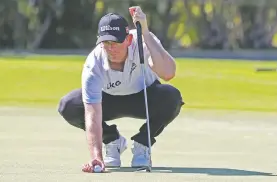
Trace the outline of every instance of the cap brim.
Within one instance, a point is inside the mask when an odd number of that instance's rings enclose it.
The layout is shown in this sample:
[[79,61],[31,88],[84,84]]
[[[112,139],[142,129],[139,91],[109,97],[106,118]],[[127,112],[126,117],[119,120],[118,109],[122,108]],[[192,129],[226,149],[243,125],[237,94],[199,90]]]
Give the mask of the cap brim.
[[112,41],[120,43],[123,43],[124,42],[124,38],[123,40],[121,40],[116,37],[112,35],[104,35],[100,36],[97,40],[96,45],[104,41]]

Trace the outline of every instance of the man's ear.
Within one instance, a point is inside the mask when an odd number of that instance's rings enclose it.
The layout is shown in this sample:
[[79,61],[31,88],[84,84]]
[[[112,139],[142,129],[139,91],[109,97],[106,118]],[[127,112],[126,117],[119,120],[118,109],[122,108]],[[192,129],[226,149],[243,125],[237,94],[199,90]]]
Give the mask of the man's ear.
[[133,37],[133,36],[134,35],[130,34],[127,36],[127,41],[129,47],[132,43]]

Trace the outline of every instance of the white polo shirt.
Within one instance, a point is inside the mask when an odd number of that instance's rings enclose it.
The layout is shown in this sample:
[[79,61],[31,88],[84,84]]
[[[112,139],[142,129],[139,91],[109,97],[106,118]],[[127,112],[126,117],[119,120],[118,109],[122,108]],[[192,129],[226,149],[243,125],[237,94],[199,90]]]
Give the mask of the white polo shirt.
[[[102,101],[102,91],[111,95],[127,95],[137,93],[144,89],[143,80],[143,76],[141,70],[143,65],[140,64],[139,54],[137,42],[137,38],[136,29],[130,30],[129,34],[133,34],[133,40],[131,44],[128,49],[128,56],[125,62],[123,72],[119,71],[113,70],[109,67],[109,64],[105,50],[101,46],[100,44],[96,46],[92,52],[88,56],[86,60],[83,68],[82,77],[82,97],[84,103],[98,103]],[[146,85],[148,86],[152,84],[159,77],[151,69],[148,63],[152,61],[150,54],[144,42],[143,43],[144,51],[144,55],[145,65],[144,63],[145,71]],[[161,45],[160,41],[155,35],[151,33],[155,40]]]

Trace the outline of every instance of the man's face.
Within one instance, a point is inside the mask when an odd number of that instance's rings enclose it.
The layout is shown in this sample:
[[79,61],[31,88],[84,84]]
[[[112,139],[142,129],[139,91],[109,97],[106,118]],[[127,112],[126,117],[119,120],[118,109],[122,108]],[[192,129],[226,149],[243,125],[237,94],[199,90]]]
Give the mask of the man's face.
[[102,42],[103,47],[107,53],[109,60],[114,63],[120,63],[125,61],[127,53],[128,53],[128,45],[129,47],[132,41],[132,36],[130,35],[128,35],[124,41],[123,43],[119,43],[111,41],[106,41]]

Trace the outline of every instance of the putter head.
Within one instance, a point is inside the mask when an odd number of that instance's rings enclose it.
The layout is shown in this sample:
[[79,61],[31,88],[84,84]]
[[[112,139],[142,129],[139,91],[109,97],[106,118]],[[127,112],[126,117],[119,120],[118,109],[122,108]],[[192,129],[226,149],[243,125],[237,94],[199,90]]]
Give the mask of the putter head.
[[143,166],[145,167],[138,168],[137,171],[144,171],[145,170],[147,172],[151,172],[151,167],[149,166]]
[[147,167],[146,170],[146,172],[151,172],[151,167]]

